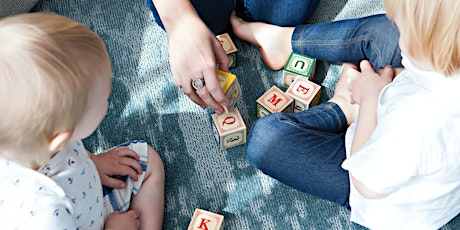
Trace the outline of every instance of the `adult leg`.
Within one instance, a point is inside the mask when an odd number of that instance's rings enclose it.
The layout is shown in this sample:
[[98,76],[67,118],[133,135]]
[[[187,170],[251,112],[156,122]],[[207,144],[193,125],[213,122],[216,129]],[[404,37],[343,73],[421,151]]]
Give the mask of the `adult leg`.
[[373,65],[375,69],[382,68],[388,65],[395,67],[402,67],[401,60],[401,52],[398,45],[399,33],[396,26],[385,15],[381,14],[367,17],[319,24],[303,25],[296,27],[293,33],[291,42],[293,51],[306,54],[317,58],[323,60],[339,62],[349,62],[358,63],[363,60],[369,60]]
[[401,67],[401,57],[400,50],[398,45],[399,33],[395,25],[384,15],[376,15],[374,16],[318,24],[302,25],[295,27],[281,27],[265,23],[255,22],[246,22],[234,16],[231,17],[231,23],[235,34],[241,39],[249,42],[258,47],[265,63],[268,67],[274,70],[283,69],[290,54],[293,51],[305,54],[325,61],[346,62],[352,62],[357,63],[363,60],[370,60],[376,69],[389,65],[396,67]]
[[243,5],[246,10],[246,14],[242,15],[248,15],[248,17],[243,17],[244,19],[254,21],[263,22],[280,26],[294,26],[306,23],[314,13],[318,6],[320,0],[272,0],[268,1],[264,0],[239,0],[239,5]]
[[[205,23],[216,35],[223,33],[228,26],[230,16],[236,5],[236,0],[191,0],[191,2],[195,8],[198,14]],[[151,0],[146,0],[148,6],[152,12],[156,22],[164,29],[163,24],[155,7]]]
[[281,113],[271,114],[257,120],[251,129],[247,145],[247,154],[249,162],[264,173],[285,184],[303,192],[344,205],[348,205],[348,200],[350,185],[348,172],[341,168],[341,164],[345,159],[344,137],[347,124],[345,117],[336,103],[327,102],[302,112],[291,114],[285,114]]

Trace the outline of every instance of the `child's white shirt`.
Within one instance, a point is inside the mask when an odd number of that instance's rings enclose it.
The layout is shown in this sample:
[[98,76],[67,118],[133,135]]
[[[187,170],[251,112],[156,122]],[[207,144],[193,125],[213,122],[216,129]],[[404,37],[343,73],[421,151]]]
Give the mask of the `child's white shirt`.
[[0,194],[0,221],[1,229],[102,229],[104,225],[105,209],[101,182],[96,167],[88,156],[81,141],[69,143],[65,150],[61,151],[52,158],[49,164],[36,171],[32,170],[14,162],[0,157],[0,182],[2,186]]
[[364,197],[351,185],[350,197],[351,215],[352,221],[372,229],[437,229],[444,225],[460,212],[460,75],[447,78],[437,73],[428,71],[422,71],[412,64],[408,58],[403,55],[403,63],[405,70],[383,89],[380,95],[377,110],[377,126],[366,144],[350,157],[350,149],[356,126],[356,121],[349,128],[346,135],[347,158],[341,166],[367,187],[376,192],[390,195],[381,199],[368,199]]

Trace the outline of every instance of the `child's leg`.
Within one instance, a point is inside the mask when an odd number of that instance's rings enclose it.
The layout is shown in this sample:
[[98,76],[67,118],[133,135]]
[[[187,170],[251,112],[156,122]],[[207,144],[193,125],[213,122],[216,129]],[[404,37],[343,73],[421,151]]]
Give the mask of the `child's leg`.
[[115,189],[104,187],[104,198],[106,205],[106,214],[108,215],[114,211],[119,211],[124,212],[130,209],[132,209],[140,211],[140,219],[141,229],[162,229],[164,206],[164,170],[162,160],[155,150],[144,141],[135,141],[119,145],[122,146],[126,146],[137,153],[139,157],[139,162],[143,170],[143,174],[138,175],[138,180],[136,181],[127,176],[121,176],[118,178],[124,180],[126,184],[125,188],[119,189]]
[[151,230],[156,229],[162,229],[164,209],[164,170],[162,161],[159,155],[152,147],[148,146],[148,155],[147,168],[142,185],[138,193],[132,198],[130,209],[140,210],[141,214],[140,218],[141,224],[141,229],[147,229]]

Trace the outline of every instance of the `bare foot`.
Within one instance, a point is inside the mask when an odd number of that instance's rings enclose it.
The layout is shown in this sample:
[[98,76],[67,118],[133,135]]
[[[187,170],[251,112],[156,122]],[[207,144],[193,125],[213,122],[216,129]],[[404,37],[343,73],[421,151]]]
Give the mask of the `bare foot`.
[[351,92],[347,88],[347,84],[349,80],[353,77],[350,73],[358,68],[355,64],[344,63],[341,75],[336,85],[333,97],[329,101],[337,104],[342,110],[347,120],[347,124],[351,124],[357,117],[359,106],[358,104],[351,104]]
[[246,22],[239,18],[233,13],[230,19],[234,34],[239,38],[248,42],[256,46],[260,51],[264,62],[271,70],[279,70],[284,67],[292,51],[291,42],[291,37],[295,27],[281,27],[260,22]]

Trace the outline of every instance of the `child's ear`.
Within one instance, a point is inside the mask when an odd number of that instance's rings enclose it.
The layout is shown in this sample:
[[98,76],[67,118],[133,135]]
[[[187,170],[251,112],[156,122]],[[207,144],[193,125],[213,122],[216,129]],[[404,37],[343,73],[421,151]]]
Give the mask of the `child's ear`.
[[69,140],[70,140],[71,136],[71,132],[67,131],[63,131],[65,132],[60,132],[55,134],[49,141],[49,143],[48,147],[50,152],[57,152],[63,149],[66,145]]

